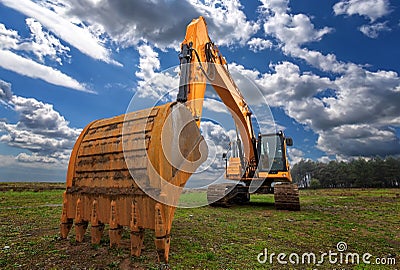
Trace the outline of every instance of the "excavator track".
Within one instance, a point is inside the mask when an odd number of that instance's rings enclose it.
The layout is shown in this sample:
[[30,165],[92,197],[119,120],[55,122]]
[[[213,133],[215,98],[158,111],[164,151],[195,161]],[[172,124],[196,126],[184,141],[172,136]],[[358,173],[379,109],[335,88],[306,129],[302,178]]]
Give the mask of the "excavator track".
[[217,207],[229,207],[233,205],[241,205],[249,202],[250,198],[250,195],[247,187],[241,185],[231,184],[217,184],[208,186],[207,195],[207,199],[210,206]]
[[279,210],[285,210],[298,211],[300,210],[300,206],[299,193],[298,187],[296,184],[286,183],[279,183],[274,185],[274,190],[275,208]]

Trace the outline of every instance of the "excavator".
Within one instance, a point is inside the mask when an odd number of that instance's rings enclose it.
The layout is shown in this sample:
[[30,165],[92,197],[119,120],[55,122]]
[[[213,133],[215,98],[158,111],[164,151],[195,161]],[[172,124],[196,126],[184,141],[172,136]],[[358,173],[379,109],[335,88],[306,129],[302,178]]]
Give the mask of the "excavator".
[[226,183],[210,185],[207,190],[207,201],[212,206],[225,206],[250,202],[250,193],[274,193],[276,209],[300,210],[298,187],[292,181],[287,155],[287,147],[293,144],[292,139],[286,137],[282,131],[269,134],[255,134],[252,124],[252,113],[228,70],[226,61],[214,43],[210,40],[205,19],[201,16],[188,24],[185,38],[181,45],[180,60],[180,78],[178,92],[176,101],[139,111],[135,111],[111,118],[96,120],[86,126],[78,138],[72,151],[68,167],[61,217],[60,232],[63,239],[67,238],[70,231],[74,226],[76,242],[82,242],[89,224],[92,244],[99,244],[107,227],[111,247],[120,245],[124,226],[130,229],[130,248],[132,256],[140,256],[143,245],[145,229],[153,230],[155,235],[154,241],[159,262],[168,263],[173,217],[181,194],[189,178],[207,158],[208,149],[200,130],[201,117],[207,82],[211,85],[229,110],[238,131],[237,140],[231,144],[231,152],[222,154],[226,163],[225,178],[237,182],[233,184]]

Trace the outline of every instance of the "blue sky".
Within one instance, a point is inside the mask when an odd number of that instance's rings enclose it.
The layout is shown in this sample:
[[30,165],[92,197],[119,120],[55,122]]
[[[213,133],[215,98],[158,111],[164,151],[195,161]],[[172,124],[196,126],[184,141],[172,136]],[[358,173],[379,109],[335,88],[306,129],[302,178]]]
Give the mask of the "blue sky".
[[[70,152],[76,139],[83,127],[93,120],[125,113],[133,97],[136,110],[154,104],[161,94],[177,86],[176,73],[173,68],[179,63],[177,51],[185,33],[186,24],[201,14],[206,18],[211,38],[219,47],[229,64],[229,69],[234,77],[246,76],[258,89],[268,104],[277,127],[293,138],[295,144],[289,151],[292,163],[308,158],[325,162],[333,159],[344,160],[359,157],[400,155],[400,63],[400,10],[397,2],[388,0],[341,0],[319,1],[313,0],[293,1],[285,0],[237,1],[154,0],[150,1],[104,0],[18,0],[0,0],[0,181],[64,181]],[[232,133],[231,118],[216,100],[213,91],[208,91],[204,114],[211,121],[204,121],[202,127],[205,138],[216,143],[215,151],[223,152]],[[256,106],[252,93],[244,90],[250,104]],[[169,73],[162,72],[170,68]]]

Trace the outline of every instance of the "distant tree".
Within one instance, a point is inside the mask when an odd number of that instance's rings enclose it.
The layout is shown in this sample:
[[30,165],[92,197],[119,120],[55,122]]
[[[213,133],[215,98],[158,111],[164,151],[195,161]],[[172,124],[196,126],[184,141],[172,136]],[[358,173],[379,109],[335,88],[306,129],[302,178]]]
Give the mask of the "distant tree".
[[318,179],[314,178],[312,178],[310,184],[310,188],[315,189],[317,189],[321,187],[320,181]]
[[388,157],[384,159],[380,157],[376,157],[368,160],[364,158],[353,159],[348,162],[331,161],[328,163],[317,162],[309,160],[302,160],[298,163],[294,165],[291,171],[294,182],[300,186],[306,188],[311,186],[311,182],[314,178],[319,181],[319,187],[326,188],[368,187],[400,187],[400,158]]

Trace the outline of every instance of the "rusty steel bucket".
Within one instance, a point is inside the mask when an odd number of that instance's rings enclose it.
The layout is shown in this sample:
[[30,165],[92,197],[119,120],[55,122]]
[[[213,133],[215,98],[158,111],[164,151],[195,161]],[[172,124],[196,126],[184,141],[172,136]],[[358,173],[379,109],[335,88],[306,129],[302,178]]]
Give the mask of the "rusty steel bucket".
[[182,189],[190,176],[207,157],[207,146],[189,110],[176,102],[111,118],[94,121],[85,127],[75,144],[70,158],[63,201],[61,221],[61,236],[66,239],[74,224],[77,243],[83,241],[86,229],[90,225],[91,242],[99,245],[106,223],[109,228],[110,247],[120,245],[123,227],[128,227],[130,231],[131,255],[139,257],[142,249],[145,229],[155,230],[155,243],[159,261],[168,262],[171,226],[174,214]]

